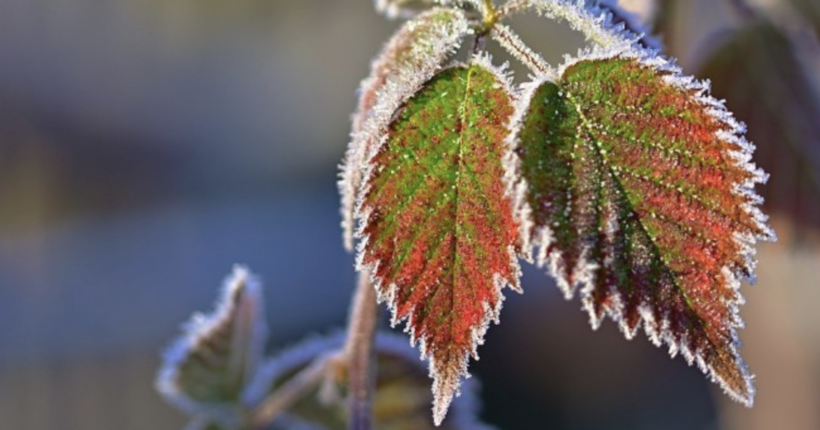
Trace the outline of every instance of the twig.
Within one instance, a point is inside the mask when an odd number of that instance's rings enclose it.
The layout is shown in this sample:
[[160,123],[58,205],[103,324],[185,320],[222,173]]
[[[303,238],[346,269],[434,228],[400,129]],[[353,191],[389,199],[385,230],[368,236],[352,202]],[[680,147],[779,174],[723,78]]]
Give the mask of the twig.
[[530,0],[511,0],[501,6],[497,12],[498,20],[501,20],[516,13],[523,11],[530,7]]
[[349,413],[348,430],[372,430],[372,411],[373,393],[375,386],[376,368],[373,345],[377,318],[377,305],[375,289],[371,283],[368,271],[362,271],[360,277],[350,313],[348,325],[348,337],[344,353],[348,361],[348,407]]
[[519,37],[508,26],[501,24],[496,24],[493,29],[492,34],[493,38],[505,49],[534,72],[538,74],[553,76],[555,73],[554,69],[542,59],[542,57],[533,51],[523,43]]
[[338,363],[342,357],[342,353],[336,352],[320,356],[309,365],[273,392],[253,413],[250,419],[251,429],[261,429],[267,426],[280,414],[286,410],[306,395],[320,383],[326,375],[329,367]]

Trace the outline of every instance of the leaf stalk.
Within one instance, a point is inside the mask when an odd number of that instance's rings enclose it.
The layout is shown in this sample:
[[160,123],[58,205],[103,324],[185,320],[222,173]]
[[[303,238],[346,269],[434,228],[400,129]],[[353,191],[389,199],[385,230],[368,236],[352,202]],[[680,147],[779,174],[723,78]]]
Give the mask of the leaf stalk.
[[377,302],[375,289],[370,280],[370,274],[366,271],[361,271],[359,280],[351,308],[348,325],[348,337],[344,352],[348,366],[348,407],[349,413],[348,430],[372,430],[372,415],[373,393],[375,388],[376,370],[376,365],[373,346],[377,319]]

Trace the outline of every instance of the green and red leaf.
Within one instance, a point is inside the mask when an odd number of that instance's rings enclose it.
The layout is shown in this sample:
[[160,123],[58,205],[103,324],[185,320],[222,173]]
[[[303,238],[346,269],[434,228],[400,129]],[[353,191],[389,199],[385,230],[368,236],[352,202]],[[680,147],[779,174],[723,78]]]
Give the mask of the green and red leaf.
[[[716,96],[727,99],[727,104],[737,115],[749,124],[749,136],[756,142],[758,159],[762,167],[772,174],[772,179],[762,194],[769,212],[787,216],[802,228],[820,229],[820,120],[820,93],[816,84],[820,82],[820,75],[811,66],[820,63],[817,53],[800,51],[786,33],[773,24],[762,19],[748,24],[731,35],[710,54],[700,69],[700,75],[710,79]],[[816,10],[820,13],[820,4],[814,3]]]
[[370,159],[359,215],[363,223],[359,235],[365,240],[359,260],[361,268],[370,268],[381,299],[390,302],[395,322],[406,319],[413,339],[421,341],[423,355],[430,358],[435,397],[434,418],[440,422],[466,371],[468,355],[475,352],[491,320],[497,320],[502,300],[501,290],[506,284],[518,289],[519,269],[516,256],[519,229],[510,190],[511,180],[505,163],[511,158],[511,149],[505,141],[514,109],[507,77],[495,70],[486,58],[478,57],[467,67],[454,67],[439,73],[397,111],[384,136],[385,140]]
[[358,108],[353,117],[351,139],[343,164],[339,186],[342,197],[342,224],[344,232],[344,244],[349,251],[353,249],[354,210],[358,200],[364,162],[389,123],[392,113],[436,73],[441,70],[443,65],[456,50],[469,30],[467,20],[461,10],[435,8],[406,23],[395,33],[371,66],[370,76],[361,83]]
[[540,247],[539,263],[549,265],[568,299],[580,285],[583,302],[595,328],[608,313],[630,339],[642,324],[654,344],[667,343],[673,356],[681,352],[690,364],[695,362],[736,400],[751,405],[754,391],[752,381],[738,352],[737,329],[743,324],[738,315],[740,279],[752,278],[754,240],[774,238],[759,210],[754,184],[765,181],[765,175],[749,162],[752,146],[742,137],[743,129],[717,101],[708,96],[706,85],[682,77],[674,67],[656,57],[651,60],[627,53],[603,54],[572,62],[562,69],[556,83],[545,78],[530,85],[518,111],[520,126],[517,151],[531,218],[528,225],[533,243]]

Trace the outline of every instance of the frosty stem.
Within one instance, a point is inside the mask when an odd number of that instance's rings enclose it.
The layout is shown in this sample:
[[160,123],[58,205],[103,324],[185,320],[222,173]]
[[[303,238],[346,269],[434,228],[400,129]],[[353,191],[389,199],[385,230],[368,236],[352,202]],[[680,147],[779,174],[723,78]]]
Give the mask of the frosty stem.
[[307,367],[291,378],[267,397],[264,401],[252,414],[250,418],[250,427],[255,430],[265,428],[276,419],[279,415],[305,396],[321,382],[326,376],[329,368],[338,363],[343,358],[340,352],[334,352],[320,356]]
[[348,325],[348,334],[346,343],[342,349],[319,356],[312,363],[270,394],[257,409],[252,412],[249,421],[251,429],[262,429],[269,425],[282,413],[317,387],[335,369],[343,365],[347,365],[349,382],[348,395],[349,421],[348,430],[372,430],[372,403],[376,372],[373,347],[377,318],[377,304],[375,290],[370,281],[369,273],[362,272],[352,302]]
[[498,20],[498,16],[496,11],[495,6],[492,0],[483,0],[482,4],[483,8],[482,12],[484,19],[484,26],[488,29],[492,27]]
[[370,281],[370,274],[366,271],[362,271],[360,276],[356,291],[354,295],[348,323],[348,337],[344,352],[348,365],[348,374],[349,386],[348,390],[349,430],[370,430],[372,426],[372,413],[373,393],[375,386],[376,367],[373,346],[377,316],[377,303],[375,290]]
[[499,21],[509,16],[529,8],[529,0],[510,0],[499,9],[497,14]]
[[544,61],[542,57],[533,51],[523,43],[519,37],[508,27],[502,24],[496,24],[492,32],[493,38],[504,48],[536,74],[543,74],[550,75],[554,73],[552,68]]

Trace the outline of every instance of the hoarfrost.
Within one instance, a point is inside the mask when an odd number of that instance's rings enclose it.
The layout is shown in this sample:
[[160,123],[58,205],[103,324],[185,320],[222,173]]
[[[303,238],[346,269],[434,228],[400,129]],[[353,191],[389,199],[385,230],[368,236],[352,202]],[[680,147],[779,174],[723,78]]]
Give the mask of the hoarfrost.
[[[533,82],[524,85],[517,110],[518,129],[537,88],[546,82],[558,82],[568,69],[579,62],[620,58],[634,60],[643,66],[657,71],[668,85],[693,94],[693,101],[699,104],[722,127],[713,137],[736,148],[726,152],[726,162],[751,174],[748,181],[736,184],[732,191],[746,200],[741,207],[761,234],[735,234],[734,239],[745,265],[739,269],[724,267],[722,272],[727,284],[735,292],[728,304],[731,314],[730,326],[732,338],[729,350],[745,380],[745,393],[734,392],[713,367],[707,364],[700,350],[690,351],[686,337],[678,338],[671,331],[668,315],[661,315],[662,319],[657,321],[649,303],[644,302],[637,305],[647,335],[658,347],[662,342],[668,344],[671,356],[681,353],[689,364],[696,363],[709,378],[719,383],[730,397],[746,405],[751,405],[754,392],[751,377],[738,352],[739,342],[736,329],[742,327],[738,307],[744,302],[738,290],[741,278],[753,282],[755,241],[776,241],[775,233],[766,224],[767,218],[759,209],[762,200],[754,190],[754,186],[767,180],[768,176],[751,161],[754,147],[744,136],[746,126],[737,121],[725,107],[724,102],[711,97],[709,81],[699,81],[683,74],[674,61],[661,55],[645,35],[633,32],[634,25],[626,22],[620,15],[614,16],[617,6],[608,1],[599,5],[583,0],[529,0],[528,5],[546,17],[568,22],[571,27],[583,33],[594,46],[583,49],[574,57],[567,57],[558,70],[548,69],[534,78]],[[568,268],[561,253],[551,247],[554,234],[549,226],[543,226],[540,230],[531,232],[534,246],[539,246],[538,263],[548,267],[566,296],[571,298],[575,287],[560,275],[568,271],[583,284],[582,300],[590,315],[591,324],[596,327],[601,323],[593,308],[590,295],[594,289],[595,265],[584,258],[573,268]],[[606,312],[617,323],[628,339],[635,335],[626,325],[623,316],[623,298],[616,293],[614,303],[606,307]],[[532,207],[518,210],[523,216],[532,217]],[[532,229],[535,223],[531,218],[522,222]],[[526,52],[522,49],[513,46],[517,51]]]
[[[363,176],[369,169],[366,164],[374,150],[380,147],[393,113],[428,80],[434,75],[457,49],[462,39],[469,31],[468,21],[460,10],[435,8],[406,23],[396,32],[371,65],[371,74],[361,83],[359,107],[353,118],[351,138],[340,172],[339,188],[342,199],[341,209],[344,245],[349,252],[353,250],[355,214]],[[447,16],[446,23],[439,22]]]
[[[218,421],[229,420],[231,405],[214,404],[192,397],[182,379],[183,366],[195,353],[227,360],[227,375],[212,375],[216,381],[239,381],[243,386],[251,380],[257,371],[263,352],[267,331],[261,285],[257,278],[244,266],[235,266],[232,274],[225,280],[220,297],[213,312],[206,314],[197,313],[183,326],[184,332],[164,353],[163,362],[155,383],[157,390],[170,402],[193,415],[203,415]],[[207,368],[207,370],[216,372],[222,369]],[[215,346],[214,342],[222,342]]]

